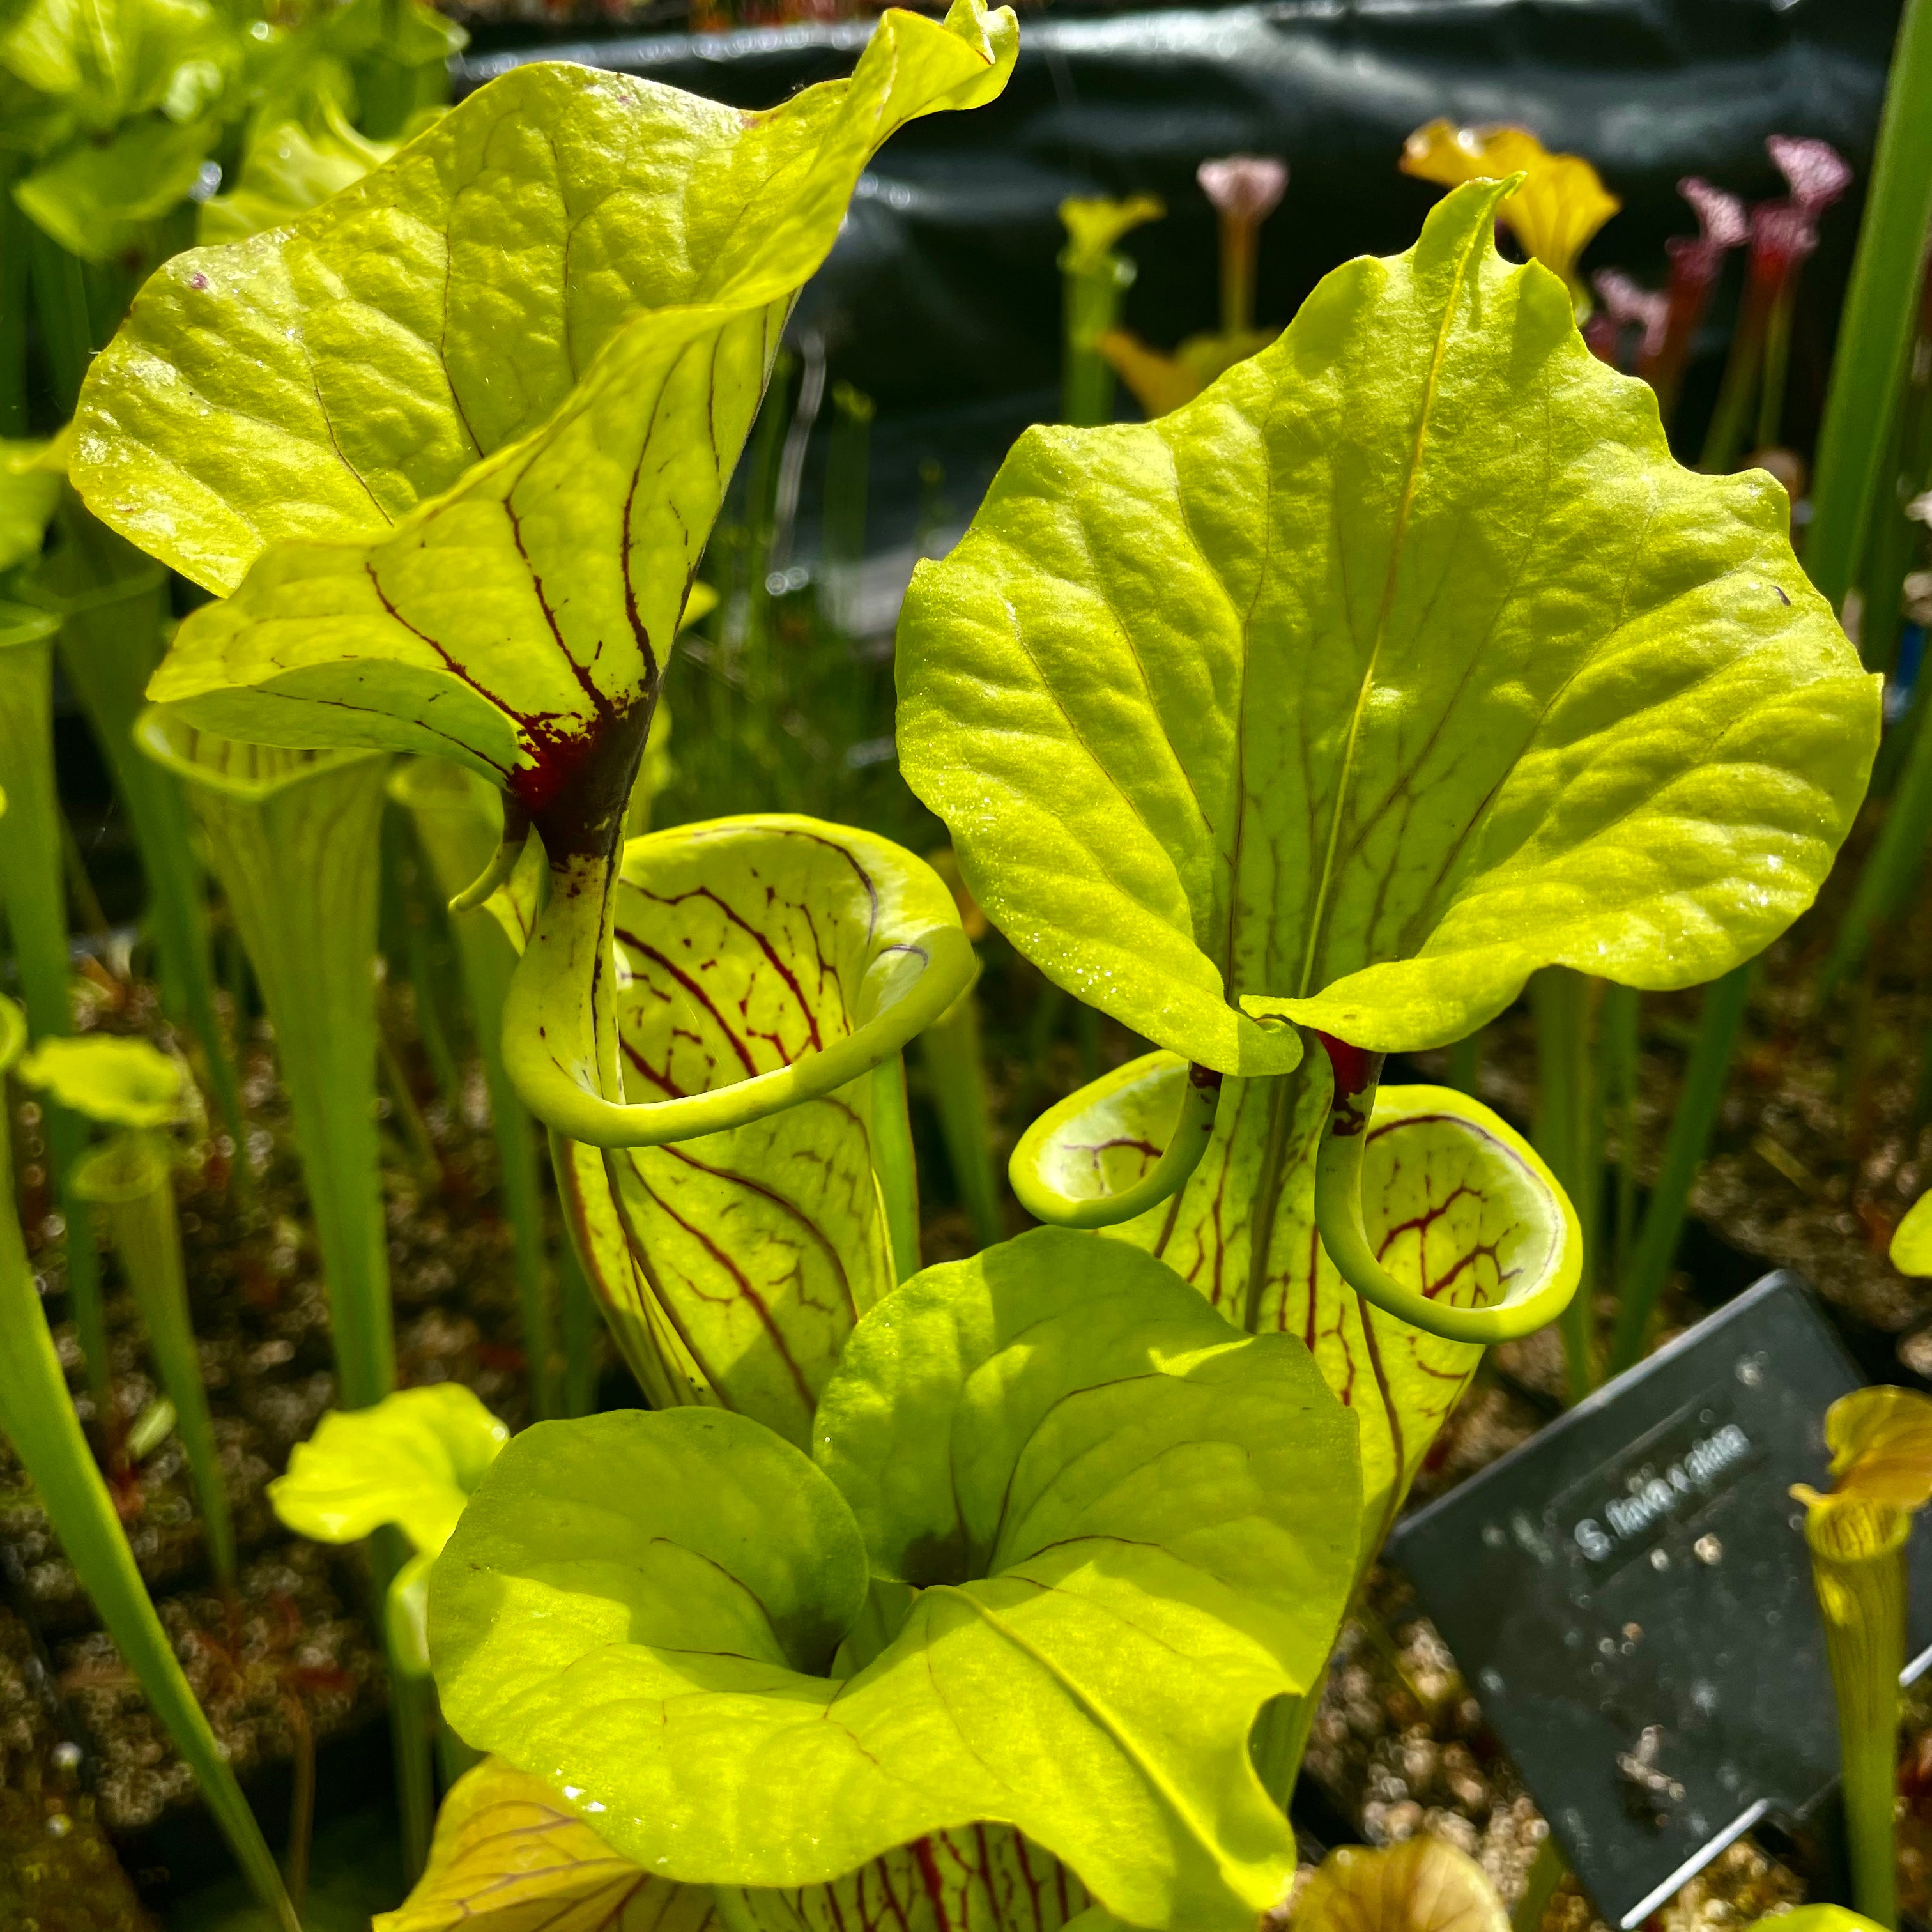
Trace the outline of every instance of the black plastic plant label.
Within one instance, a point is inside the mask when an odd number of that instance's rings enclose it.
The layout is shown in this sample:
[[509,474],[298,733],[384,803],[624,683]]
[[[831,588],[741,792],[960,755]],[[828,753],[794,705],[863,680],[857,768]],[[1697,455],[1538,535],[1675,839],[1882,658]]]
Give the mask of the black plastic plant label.
[[[1835,1719],[1794,1481],[1826,1486],[1825,1410],[1862,1379],[1800,1279],[1774,1273],[1501,1460],[1400,1526],[1390,1544],[1598,1909],[1612,1925],[1634,1928],[1723,1847],[1760,1822],[1799,1822],[1829,1790],[1838,1774]],[[1908,1681],[1932,1659],[1932,1539],[1916,1532],[1911,1546],[1913,1612]]]

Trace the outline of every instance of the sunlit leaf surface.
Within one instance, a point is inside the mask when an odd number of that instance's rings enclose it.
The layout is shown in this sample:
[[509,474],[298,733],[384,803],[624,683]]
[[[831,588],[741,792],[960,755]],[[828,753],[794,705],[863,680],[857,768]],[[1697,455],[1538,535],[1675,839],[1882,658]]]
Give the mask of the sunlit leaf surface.
[[746,1418],[699,1408],[538,1424],[508,1446],[460,1522],[431,1581],[431,1641],[444,1707],[464,1737],[537,1774],[610,1843],[651,1872],[691,1882],[790,1888],[824,1883],[935,1831],[1002,1822],[1066,1862],[1091,1892],[1135,1922],[1246,1932],[1292,1875],[1293,1837],[1253,1772],[1246,1740],[1262,1705],[1316,1682],[1352,1581],[1357,1535],[1353,1426],[1296,1341],[1239,1336],[1162,1266],[1118,1244],[1050,1229],[913,1279],[860,1324],[820,1410],[816,1465]]
[[1282,1050],[1253,1016],[1278,1013],[1372,1048],[1420,1048],[1452,1042],[1504,1008],[1536,968],[1554,962],[1646,988],[1694,984],[1756,952],[1810,903],[1862,794],[1878,727],[1876,688],[1791,554],[1784,494],[1762,473],[1703,477],[1671,459],[1648,389],[1612,373],[1583,347],[1563,286],[1538,264],[1510,268],[1490,244],[1500,187],[1476,183],[1445,196],[1408,255],[1348,263],[1323,280],[1282,338],[1174,414],[1145,426],[1030,430],[1009,457],[965,539],[916,577],[900,630],[902,761],[913,788],[948,821],[967,883],[998,926],[1051,978],[1161,1046],[1231,1075],[1282,1071]]
[[385,1523],[400,1526],[420,1554],[440,1552],[472,1492],[506,1442],[510,1432],[466,1386],[444,1383],[397,1391],[370,1408],[326,1412],[309,1440],[295,1447],[286,1474],[269,1484],[269,1499],[280,1520],[298,1534],[331,1544],[358,1540]]
[[152,691],[208,728],[268,742],[369,746],[456,758],[511,789],[538,815],[568,790],[576,817],[592,819],[628,784],[693,570],[759,398],[791,298],[832,244],[857,176],[873,149],[906,119],[997,94],[1013,58],[1012,20],[962,0],[949,24],[887,13],[850,80],[809,88],[769,113],[751,113],[604,70],[539,62],[496,78],[361,180],[289,226],[174,258],[147,284],[122,332],[92,364],[77,418],[74,476],[97,514],[224,598],[186,620]]

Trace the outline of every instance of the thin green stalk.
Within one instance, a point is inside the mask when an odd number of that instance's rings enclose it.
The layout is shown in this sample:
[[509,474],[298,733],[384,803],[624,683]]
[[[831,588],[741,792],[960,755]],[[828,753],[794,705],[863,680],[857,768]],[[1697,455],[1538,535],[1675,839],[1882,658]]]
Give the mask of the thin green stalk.
[[1242,1327],[1250,1334],[1259,1333],[1262,1295],[1267,1284],[1270,1250],[1285,1181],[1292,1178],[1292,1169],[1288,1159],[1288,1140],[1298,1096],[1289,1076],[1271,1076],[1268,1080],[1265,1130],[1251,1220],[1248,1277],[1243,1306]]
[[1448,1049],[1445,1083],[1460,1091],[1476,1097],[1484,1030],[1479,1028],[1452,1044]]
[[484,1755],[468,1745],[446,1722],[438,1722],[434,1738],[437,1773],[441,1788],[446,1793],[462,1776],[482,1761]]
[[976,993],[970,988],[920,1036],[919,1047],[956,1186],[980,1245],[991,1247],[1004,1238],[1004,1223],[999,1186],[991,1149],[991,1126],[985,1082],[979,1011]]
[[907,1102],[903,1055],[896,1054],[880,1065],[871,1076],[871,1138],[874,1166],[884,1198],[896,1280],[903,1282],[920,1267],[920,1233],[918,1181]]
[[1795,272],[1786,276],[1771,304],[1766,326],[1755,446],[1760,450],[1774,448],[1780,442],[1788,376],[1792,326],[1798,278]]
[[0,823],[0,902],[5,909],[31,1032],[35,1037],[72,1031],[70,1002],[70,966],[52,731],[52,639],[58,626],[52,616],[20,606],[0,604],[0,788],[8,802]]
[[1932,836],[1932,730],[1923,729],[1922,718],[1911,721],[1912,741],[1875,842],[1859,872],[1850,902],[1840,921],[1818,977],[1816,1000],[1820,1007],[1865,958],[1879,931],[1900,914],[1909,903],[1922,868],[1928,836]]
[[1745,428],[1750,422],[1753,403],[1760,393],[1766,339],[1767,296],[1754,280],[1748,284],[1742,310],[1733,334],[1712,416],[1699,459],[1698,469],[1713,474],[1730,472],[1742,454]]
[[111,928],[87,868],[70,820],[63,811],[58,818],[62,871],[69,902],[79,918],[79,931],[98,943],[106,940]]
[[1915,324],[1928,227],[1932,227],[1932,0],[1904,0],[1866,203],[1833,362],[1814,467],[1813,512],[1803,560],[1814,583],[1835,608],[1842,610],[1874,505],[1880,500],[1889,423],[1905,376],[1907,353]]
[[[52,757],[51,639],[58,625],[50,614],[0,604],[0,788],[8,803],[0,823],[0,906],[5,912],[31,1032],[37,1037],[71,1033],[70,963],[62,856],[61,818]],[[99,1423],[113,1454],[116,1434],[106,1325],[90,1214],[73,1189],[73,1174],[86,1148],[86,1123],[63,1108],[44,1102],[44,1136],[56,1201],[66,1225],[67,1290]]]
[[1844,1807],[1856,1909],[1881,1927],[1897,1928],[1895,1811],[1900,1712],[1899,1676],[1905,1663],[1906,1581],[1904,1549],[1911,1520],[1903,1509],[1826,1498],[1810,1504],[1806,1532],[1837,1705]]
[[[400,976],[410,986],[411,1028],[429,1065],[436,1091],[454,1105],[460,1098],[460,1077],[443,1018],[460,1010],[461,1000],[452,976],[438,976],[433,958],[434,933],[442,914],[434,890],[425,884],[425,862],[405,814],[393,810],[385,813],[382,837],[382,880],[378,946],[386,964],[385,990],[395,988]],[[394,1006],[385,1004],[385,1030],[400,1060]]]
[[434,1683],[427,1670],[420,1628],[413,1630],[402,1602],[407,1571],[416,1554],[414,1544],[398,1525],[378,1525],[367,1544],[372,1603],[383,1638],[390,1697],[390,1724],[405,1881],[412,1887],[426,1866],[434,1830],[435,1792],[431,1735],[438,1718]]
[[220,739],[151,709],[136,730],[136,742],[183,780],[208,841],[214,865],[272,1024],[328,1292],[340,1406],[352,1409],[376,1402],[394,1387],[394,1340],[375,1108],[377,1054],[375,970],[380,827],[388,758],[379,754],[285,752]]
[[1592,1285],[1598,1254],[1598,1225],[1603,1179],[1600,1138],[1592,1124],[1601,1118],[1596,1101],[1591,1029],[1591,981],[1567,968],[1551,967],[1537,974],[1531,985],[1536,1026],[1538,1082],[1534,1142],[1576,1209],[1582,1238],[1584,1280],[1561,1319],[1569,1400],[1578,1402],[1594,1386],[1596,1379]]
[[285,1690],[282,1701],[292,1736],[292,1786],[289,1829],[284,1859],[285,1884],[298,1915],[306,1899],[314,1828],[316,1768],[314,1738],[306,1710],[298,1693]]
[[1109,250],[1084,268],[1070,267],[1074,253],[1070,249],[1062,254],[1064,302],[1064,351],[1061,413],[1064,422],[1081,428],[1103,424],[1114,420],[1117,376],[1112,365],[1094,346],[1099,337],[1118,326],[1122,298],[1137,276],[1133,262]]
[[1747,962],[1710,984],[1706,991],[1702,1015],[1664,1150],[1661,1167],[1642,1220],[1629,1266],[1618,1285],[1618,1305],[1610,1349],[1609,1372],[1616,1375],[1640,1358],[1652,1316],[1669,1276],[1696,1175],[1709,1146],[1756,970],[1756,962]]
[[1597,1270],[1600,1279],[1609,1282],[1620,1281],[1630,1259],[1635,1236],[1636,1211],[1636,1153],[1637,1080],[1640,1063],[1640,995],[1636,988],[1606,982],[1604,986],[1598,1013],[1599,1084],[1605,1124],[1617,1142],[1612,1214],[1604,1264]]
[[[1904,622],[1904,583],[1923,553],[1924,526],[1906,513],[1910,505],[1932,484],[1932,262],[1928,263],[1928,279],[1922,285],[1920,318],[1908,352],[1909,369],[1854,579],[1862,590],[1857,643],[1866,668],[1895,676],[1898,645]],[[1880,770],[1874,771],[1874,790],[1880,789]]]
[[81,1165],[75,1184],[83,1199],[104,1207],[112,1241],[142,1317],[162,1384],[175,1409],[176,1431],[184,1446],[205,1523],[211,1560],[221,1588],[232,1594],[236,1576],[236,1544],[228,1496],[191,1322],[170,1149],[165,1139],[149,1132],[122,1132]]
[[416,1097],[390,1028],[379,1016],[377,1036],[379,1068],[382,1084],[387,1087],[390,1108],[410,1166],[414,1168],[418,1184],[425,1193],[433,1193],[441,1184],[441,1163],[424,1117]]
[[390,1720],[398,1774],[400,1831],[405,1880],[412,1886],[426,1868],[434,1833],[435,1781],[432,1736],[435,1706],[430,1684],[406,1672],[392,1670],[390,1676]]
[[214,998],[214,980],[202,873],[191,845],[188,805],[178,779],[136,750],[133,734],[147,680],[160,658],[166,612],[166,575],[88,519],[98,541],[86,547],[72,541],[34,586],[36,599],[60,617],[62,664],[105,754],[142,860],[164,1004],[198,1040],[223,1121],[238,1143],[244,1130],[238,1078],[217,1016]]
[[[485,907],[450,915],[490,1100],[504,1205],[512,1228],[517,1284],[534,1418],[586,1412],[567,1406],[561,1378],[580,1389],[588,1372],[584,1360],[559,1361],[548,1293],[548,1265],[536,1130],[505,1072],[502,1052],[502,1009],[516,956],[508,938]],[[422,759],[400,766],[389,782],[390,794],[409,813],[436,890],[446,900],[455,897],[482,873],[499,842],[500,812],[482,784],[452,765]],[[587,1357],[589,1334],[579,1337],[580,1350]]]
[[1910,758],[1928,707],[1924,701],[1932,683],[1916,683],[1905,712],[1883,731],[1866,796],[1868,800],[1888,800],[1896,790],[1904,767]]
[[256,1895],[281,1932],[301,1931],[271,1852],[186,1678],[147,1593],[112,1502],[82,1436],[33,1284],[17,1220],[0,1198],[0,1418],[41,1499],[50,1523],[129,1669],[201,1786],[204,1798]]

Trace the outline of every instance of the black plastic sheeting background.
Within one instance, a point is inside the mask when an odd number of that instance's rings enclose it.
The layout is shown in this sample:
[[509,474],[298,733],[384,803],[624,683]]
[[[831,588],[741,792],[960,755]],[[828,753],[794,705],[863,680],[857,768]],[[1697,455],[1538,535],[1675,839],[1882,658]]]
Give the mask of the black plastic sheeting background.
[[[1853,192],[1826,217],[1796,321],[1789,436],[1803,448],[1815,427],[1832,328],[1848,269],[1898,9],[1897,0],[1275,0],[1275,4],[1078,19],[1023,15],[1018,68],[1000,100],[974,112],[931,116],[896,135],[867,173],[834,254],[802,298],[793,328],[824,332],[832,374],[870,393],[881,409],[881,484],[922,440],[996,454],[1024,421],[1053,412],[1060,355],[1058,202],[1071,193],[1152,191],[1166,200],[1168,217],[1126,238],[1141,272],[1124,319],[1160,346],[1216,323],[1214,220],[1192,177],[1200,159],[1234,151],[1280,154],[1292,170],[1288,197],[1262,232],[1258,317],[1285,322],[1321,274],[1353,254],[1400,251],[1439,190],[1396,171],[1404,136],[1432,116],[1525,124],[1552,147],[1586,154],[1624,203],[1584,258],[1661,285],[1665,238],[1695,230],[1675,183],[1696,172],[1752,200],[1784,191],[1762,145],[1772,132],[1828,139],[1858,170]],[[803,86],[848,72],[871,28],[855,22],[476,52],[458,65],[459,94],[520,59],[568,58],[638,74],[748,108],[770,106]],[[1700,435],[1742,266],[1736,256],[1684,400],[1679,446]]]

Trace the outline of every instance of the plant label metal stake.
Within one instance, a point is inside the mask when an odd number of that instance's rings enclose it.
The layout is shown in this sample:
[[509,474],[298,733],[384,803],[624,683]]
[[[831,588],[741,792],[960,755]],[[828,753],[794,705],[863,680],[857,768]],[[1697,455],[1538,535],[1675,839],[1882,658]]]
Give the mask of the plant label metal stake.
[[[1444,1638],[1600,1912],[1629,1932],[1732,1841],[1762,1822],[1803,1821],[1835,1783],[1838,1748],[1832,1696],[1794,1481],[1820,1482],[1829,1460],[1822,1433],[1826,1408],[1863,1381],[1802,1280],[1783,1270],[1773,1274],[1399,1528],[1388,1546]],[[1913,1532],[1908,1683],[1932,1664],[1932,1538]]]

